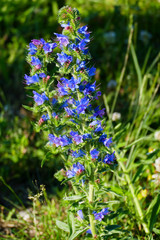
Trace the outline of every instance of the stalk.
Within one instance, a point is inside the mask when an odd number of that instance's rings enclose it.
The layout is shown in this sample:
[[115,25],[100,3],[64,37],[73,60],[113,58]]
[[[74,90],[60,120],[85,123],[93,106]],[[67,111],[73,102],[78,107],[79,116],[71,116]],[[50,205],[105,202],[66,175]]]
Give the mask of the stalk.
[[129,36],[128,41],[127,51],[125,56],[124,65],[119,79],[119,83],[117,87],[117,88],[113,102],[113,104],[111,110],[111,117],[113,113],[113,111],[114,111],[117,100],[119,93],[120,89],[125,73],[128,61],[130,49],[132,41],[133,32],[133,28],[131,28]]
[[126,168],[125,167],[123,163],[119,161],[119,165],[120,165],[123,171],[127,182],[131,193],[132,195],[133,200],[135,207],[136,212],[139,217],[144,230],[146,234],[149,234],[150,232],[148,227],[145,221],[144,222],[144,217],[143,212],[138,199],[135,193],[134,187],[132,183],[129,175]]
[[52,113],[49,107],[47,106],[46,105],[46,109],[50,119],[52,119]]
[[[96,236],[96,232],[94,220],[94,216],[91,212],[91,210],[89,210],[89,215],[90,227],[92,234],[93,238],[97,237]],[[91,203],[92,204],[94,197],[94,187],[92,183],[89,183],[89,194],[88,199],[90,204]]]

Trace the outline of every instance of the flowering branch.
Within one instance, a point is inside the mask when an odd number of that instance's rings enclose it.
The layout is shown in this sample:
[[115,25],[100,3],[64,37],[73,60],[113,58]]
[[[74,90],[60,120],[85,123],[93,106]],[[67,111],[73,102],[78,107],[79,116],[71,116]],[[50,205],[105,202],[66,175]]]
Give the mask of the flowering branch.
[[[64,160],[65,168],[54,175],[60,180],[69,181],[72,185],[76,195],[70,194],[70,196],[65,198],[66,201],[75,201],[74,206],[71,211],[80,218],[78,231],[74,229],[69,233],[72,240],[82,233],[88,228],[87,234],[92,234],[92,238],[96,238],[101,232],[107,236],[108,232],[100,223],[107,219],[107,215],[111,213],[107,206],[109,204],[104,202],[103,198],[96,198],[101,191],[101,197],[107,193],[103,187],[103,175],[111,170],[114,171],[115,153],[112,149],[112,138],[107,136],[104,130],[104,122],[103,117],[104,113],[104,109],[100,109],[100,106],[94,107],[98,98],[101,93],[92,78],[95,74],[96,69],[93,66],[89,67],[89,61],[91,57],[88,49],[88,45],[90,41],[90,33],[87,26],[80,27],[80,17],[78,11],[67,6],[59,10],[58,21],[63,29],[62,34],[55,33],[55,42],[49,41],[33,39],[29,45],[27,60],[31,67],[30,75],[25,75],[25,82],[28,88],[33,90],[34,107],[30,109],[41,115],[36,126],[42,130],[49,131],[47,147],[54,154],[60,153]],[[68,228],[58,223],[59,227],[68,232]]]

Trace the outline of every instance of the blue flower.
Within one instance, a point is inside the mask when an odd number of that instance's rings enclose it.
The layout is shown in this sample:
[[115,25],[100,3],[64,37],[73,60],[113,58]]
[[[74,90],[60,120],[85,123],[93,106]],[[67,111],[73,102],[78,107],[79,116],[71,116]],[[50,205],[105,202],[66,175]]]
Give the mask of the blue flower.
[[66,173],[67,177],[70,178],[74,177],[76,174],[74,171],[70,170],[69,169]]
[[104,217],[104,215],[100,212],[98,213],[94,213],[95,219],[96,220],[102,221],[102,220]]
[[98,124],[99,126],[100,122],[99,120],[95,120],[88,125],[91,127],[96,126]]
[[106,147],[109,147],[112,142],[112,137],[108,139],[107,139],[103,142]]
[[97,159],[99,154],[99,151],[96,150],[98,149],[94,149],[90,151],[90,152],[92,159]]
[[48,114],[44,115],[43,114],[41,118],[45,121],[49,120],[50,119]]
[[78,175],[82,173],[85,169],[83,165],[78,162],[76,163],[78,164],[73,164],[72,170],[68,170],[66,173],[67,177],[70,178],[75,177],[73,176]]
[[99,142],[105,143],[103,142],[106,140],[107,134],[105,134],[103,133],[99,138]]
[[45,94],[45,93],[40,94],[35,91],[33,91],[34,96],[34,100],[37,104],[38,105],[42,105],[43,104],[45,100],[49,100],[49,99]]
[[41,64],[42,65],[40,60],[39,59],[35,57],[31,57],[31,65],[35,66],[39,66],[37,67],[41,68]]
[[84,218],[82,210],[78,210],[77,212],[78,216],[82,219],[84,219]]
[[83,92],[85,95],[90,94],[90,93],[95,91],[96,89],[96,84],[95,83],[97,82],[95,82],[92,84],[88,83],[85,87],[85,90]]
[[72,156],[76,158],[85,156],[86,154],[80,149],[78,152],[74,151],[72,152]]
[[49,139],[51,145],[52,144],[56,145],[56,147],[60,146],[60,138],[53,135],[54,134],[50,134],[48,135]]
[[64,65],[66,63],[71,63],[73,59],[73,57],[68,55],[63,52],[60,53],[62,54],[58,53],[57,54],[58,56],[57,61],[62,65]]
[[86,38],[89,38],[90,34],[87,30],[88,28],[87,24],[86,26],[82,26],[82,27],[78,29],[78,33],[85,35]]
[[92,138],[91,134],[86,133],[86,134],[83,135],[83,138],[84,140],[88,139],[92,139]]
[[87,63],[84,61],[80,62],[80,60],[78,58],[76,64],[77,62],[77,70],[76,68],[77,71],[84,70],[86,68],[85,64]]
[[86,232],[86,233],[91,234],[92,234],[91,229],[88,229]]
[[69,41],[68,37],[62,34],[53,33],[56,35],[61,47],[64,46],[66,47],[69,43]]
[[39,79],[38,74],[32,75],[34,76],[29,76],[25,74],[24,79],[25,77],[26,83],[27,85],[31,85],[30,84],[39,82]]
[[98,214],[96,211],[93,211],[94,217],[95,215],[95,220],[103,221],[101,220],[105,217],[104,216],[108,214],[109,212],[108,208],[106,208],[102,209]]
[[52,52],[54,48],[58,47],[57,46],[57,44],[55,43],[46,43],[43,47],[44,51],[46,54]]
[[37,47],[32,43],[29,44],[28,52],[29,50],[29,54],[34,55],[37,51]]
[[32,43],[37,46],[42,45],[46,44],[45,43],[45,41],[42,37],[40,40],[35,39],[31,40]]
[[104,158],[103,161],[105,164],[109,164],[113,163],[115,159],[115,155],[114,154],[116,152],[111,153],[113,154],[107,154]]
[[68,136],[64,135],[60,138],[60,145],[62,146],[66,146],[72,143],[72,139],[67,137]]
[[63,77],[64,78],[59,79],[62,81],[63,85],[64,85],[69,88],[73,91],[75,91],[76,88],[78,88],[78,83],[80,82],[81,78],[76,79],[72,77],[70,80],[67,79]]
[[78,144],[79,144],[83,142],[83,137],[80,135],[78,135],[78,132],[71,131],[70,134],[77,145]]
[[63,146],[61,147],[66,146],[72,143],[72,139],[67,137],[68,136],[64,135],[61,137],[62,136],[57,137],[52,134],[50,134],[48,135],[50,143],[53,144],[54,144],[58,147],[59,146]]
[[54,111],[52,114],[52,117],[56,117],[57,115]]
[[68,115],[69,116],[74,116],[76,112],[75,110],[68,107],[66,107],[64,108]]
[[87,107],[89,103],[89,99],[86,97],[85,97],[81,99],[78,105],[76,110],[78,114],[82,113],[80,114],[85,114],[85,110]]
[[63,20],[60,24],[62,26],[60,27],[65,27],[70,26],[70,22],[65,23]]
[[105,113],[105,108],[104,108],[100,110],[99,111],[99,106],[94,109],[95,113],[94,113],[93,117],[97,117],[98,116],[102,118]]
[[99,123],[94,131],[97,132],[103,131],[103,129],[101,125],[101,122],[100,125]]
[[109,208],[105,208],[101,210],[101,212],[103,215],[107,215],[109,212]]
[[73,164],[73,170],[77,173],[75,174],[79,173],[78,174],[85,170],[84,166],[78,162],[76,163],[78,164]]
[[60,107],[59,106],[60,109],[64,108],[68,106],[68,101],[66,101],[68,100],[64,101]]
[[52,105],[54,105],[58,102],[57,99],[53,98],[52,101]]
[[58,86],[58,91],[61,97],[62,96],[69,94],[68,93],[68,92],[66,88],[67,87],[65,87],[59,82],[58,81],[57,88]]
[[92,67],[93,68],[88,69],[88,75],[90,76],[94,76],[95,74],[96,68]]
[[76,44],[78,45],[74,44],[69,45],[69,47],[70,49],[78,52],[81,51],[85,54],[88,52],[86,52],[87,48],[87,45],[86,47],[87,43],[91,40],[87,39],[83,39],[79,41],[79,38],[78,41],[80,43]]
[[101,121],[97,120],[96,120],[92,122],[91,122],[89,126],[92,127],[96,126],[95,130],[93,131],[98,132],[103,131],[103,128],[101,126]]
[[41,78],[45,78],[46,76],[46,74],[44,73],[39,73],[39,77]]

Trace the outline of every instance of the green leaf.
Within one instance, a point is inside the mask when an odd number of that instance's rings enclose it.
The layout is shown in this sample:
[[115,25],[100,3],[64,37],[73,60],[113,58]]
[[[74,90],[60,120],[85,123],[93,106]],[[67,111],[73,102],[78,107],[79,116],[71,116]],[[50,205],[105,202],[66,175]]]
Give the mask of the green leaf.
[[138,79],[139,87],[139,92],[141,87],[142,83],[142,76],[140,67],[138,61],[135,50],[133,45],[131,43],[131,52],[134,64]]
[[77,238],[79,236],[84,232],[88,230],[88,227],[82,230],[80,230],[71,235],[68,240],[73,240]]
[[154,155],[157,155],[160,150],[160,149],[157,149],[155,150],[151,153],[148,154],[147,159],[151,159]]
[[57,227],[65,231],[66,232],[70,232],[69,228],[67,224],[61,221],[57,220],[56,219],[56,223]]
[[157,197],[155,197],[151,202],[149,206],[148,207],[147,212],[146,210],[146,215],[150,214],[150,212],[151,212],[153,207],[156,203],[157,201]]
[[156,201],[153,207],[150,219],[149,226],[150,231],[152,231],[154,224],[155,223],[160,210],[160,193],[159,193],[156,198]]
[[109,192],[110,192],[118,196],[122,197],[123,196],[123,192],[121,188],[120,187],[112,186],[109,188],[107,188],[103,187],[103,190]]
[[132,183],[133,183],[138,179],[136,178],[140,178],[139,177],[142,172],[144,166],[142,164],[138,169],[136,173],[133,178]]
[[79,200],[85,197],[86,196],[78,195],[72,195],[74,196],[66,197],[63,199],[67,201],[72,201]]
[[126,162],[127,160],[127,158],[119,158],[118,161],[119,163],[119,161],[122,162]]
[[153,232],[154,232],[158,235],[160,235],[160,229],[153,228]]
[[72,212],[69,212],[68,215],[68,223],[70,230],[70,235],[75,233],[75,225],[74,216]]
[[150,136],[148,137],[143,137],[138,139],[125,147],[125,149],[127,149],[136,144],[140,142],[143,142],[145,140],[151,140]]
[[45,161],[47,160],[48,156],[52,155],[51,154],[49,151],[42,160],[41,165],[41,169],[43,166]]
[[60,170],[54,174],[54,177],[57,179],[59,179],[57,180],[61,182],[64,178],[63,172],[64,171]]
[[33,107],[25,106],[27,105],[22,105],[26,110],[33,111]]
[[119,225],[107,225],[109,226],[105,227],[106,230],[111,231],[115,230],[116,229],[122,227]]

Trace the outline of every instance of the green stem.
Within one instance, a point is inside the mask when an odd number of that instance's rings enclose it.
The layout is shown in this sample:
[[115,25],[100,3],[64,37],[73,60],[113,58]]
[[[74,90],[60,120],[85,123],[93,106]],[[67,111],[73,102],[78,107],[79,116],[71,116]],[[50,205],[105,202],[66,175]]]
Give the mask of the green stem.
[[77,188],[77,187],[72,184],[75,194],[78,195],[79,193],[78,189]]
[[149,234],[150,232],[148,227],[145,221],[144,222],[144,217],[143,212],[138,199],[135,193],[134,187],[132,183],[129,175],[126,168],[122,162],[119,162],[119,164],[121,167],[125,175],[126,180],[128,184],[130,191],[132,195],[133,200],[135,207],[137,213],[140,219],[142,225],[146,234]]
[[113,102],[111,110],[111,117],[113,113],[113,111],[114,111],[117,100],[119,93],[120,89],[125,73],[128,61],[130,48],[131,46],[132,39],[133,33],[133,28],[131,28],[129,36],[128,41],[127,51],[125,56],[124,65],[119,79],[119,83],[117,87],[117,88]]
[[[91,212],[91,210],[89,210],[89,215],[90,227],[92,234],[93,238],[97,237],[96,236],[96,232],[94,220],[94,216]],[[94,187],[92,183],[89,183],[89,194],[88,199],[90,204],[91,203],[92,204],[93,203],[94,195]]]
[[52,113],[49,107],[47,106],[46,105],[46,109],[48,113],[50,119],[52,119]]

